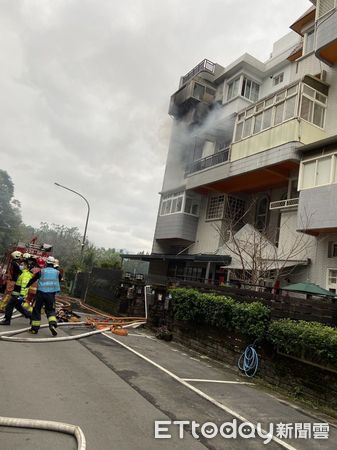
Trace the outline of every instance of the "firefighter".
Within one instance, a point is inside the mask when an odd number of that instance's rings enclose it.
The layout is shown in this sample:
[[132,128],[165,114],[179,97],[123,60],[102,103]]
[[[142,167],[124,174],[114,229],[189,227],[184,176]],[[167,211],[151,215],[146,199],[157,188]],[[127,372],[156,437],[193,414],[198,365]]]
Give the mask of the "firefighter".
[[33,276],[33,274],[29,271],[27,262],[21,262],[19,266],[21,273],[17,279],[10,299],[6,306],[5,311],[5,315],[4,319],[0,323],[0,325],[10,325],[11,320],[14,308],[15,308],[22,314],[27,318],[31,319],[31,312],[28,304],[23,302],[28,293],[28,289],[27,285]]
[[15,282],[16,282],[18,278],[21,273],[20,267],[20,263],[22,259],[22,253],[19,251],[14,251],[11,255],[12,259],[10,269],[10,281]]
[[[33,268],[31,264],[30,268],[31,273],[32,271],[33,276],[37,273],[45,266],[45,262],[43,258],[39,257],[34,260],[34,263]],[[26,301],[30,305],[32,305],[36,295],[38,282],[36,280],[36,282],[31,285],[30,285]]]
[[39,330],[41,322],[41,310],[44,305],[48,321],[50,330],[53,336],[57,335],[56,326],[57,328],[57,322],[55,312],[55,296],[60,290],[60,272],[54,268],[55,259],[51,256],[49,256],[46,261],[46,267],[41,269],[41,271],[35,274],[28,283],[27,287],[29,288],[34,282],[38,281],[37,292],[35,298],[35,302],[32,313],[31,328],[30,332],[33,334],[37,334]]

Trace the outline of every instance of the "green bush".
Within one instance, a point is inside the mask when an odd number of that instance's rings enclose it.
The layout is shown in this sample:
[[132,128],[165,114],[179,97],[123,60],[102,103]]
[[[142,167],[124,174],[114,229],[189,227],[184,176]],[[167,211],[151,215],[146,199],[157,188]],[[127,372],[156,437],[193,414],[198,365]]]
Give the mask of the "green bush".
[[212,326],[224,328],[228,330],[234,330],[244,335],[256,338],[262,338],[266,331],[269,322],[270,314],[270,309],[259,302],[250,303],[238,303],[231,298],[213,294],[205,294],[193,289],[177,288],[170,291],[172,296],[175,318],[201,324],[207,324]]
[[331,364],[337,366],[337,329],[315,322],[296,321],[288,319],[281,319],[283,320],[272,321],[269,327],[268,338],[281,352],[295,356],[302,357],[314,361]]

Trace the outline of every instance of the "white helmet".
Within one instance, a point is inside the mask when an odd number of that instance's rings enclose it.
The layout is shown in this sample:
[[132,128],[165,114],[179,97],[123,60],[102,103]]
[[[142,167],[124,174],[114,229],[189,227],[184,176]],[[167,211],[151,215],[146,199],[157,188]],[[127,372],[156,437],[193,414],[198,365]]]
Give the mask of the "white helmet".
[[31,257],[32,256],[28,253],[24,253],[23,256],[24,259],[30,259]]
[[55,259],[54,263],[54,267],[57,268],[59,267],[59,260],[57,259]]
[[55,258],[52,256],[48,256],[46,260],[46,263],[49,264],[54,264],[55,262]]
[[20,259],[22,257],[22,253],[19,251],[14,251],[11,255],[13,259]]

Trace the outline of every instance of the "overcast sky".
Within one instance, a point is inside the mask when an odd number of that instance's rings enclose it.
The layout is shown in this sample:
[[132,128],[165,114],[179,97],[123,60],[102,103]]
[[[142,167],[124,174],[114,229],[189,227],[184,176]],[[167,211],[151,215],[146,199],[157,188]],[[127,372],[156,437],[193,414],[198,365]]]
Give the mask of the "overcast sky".
[[180,77],[205,58],[226,66],[246,51],[265,62],[272,49],[272,43],[288,32],[290,25],[312,4],[307,0],[199,0],[0,0],[0,96],[0,168],[7,171],[15,183],[15,196],[21,203],[24,223],[36,226],[42,221],[78,227],[83,234],[87,206],[81,198],[54,185],[54,180],[82,193],[90,202],[91,212],[88,229],[88,239],[99,246],[125,248],[131,252],[150,251],[152,242],[170,132],[171,120],[167,114],[170,95],[177,90]]

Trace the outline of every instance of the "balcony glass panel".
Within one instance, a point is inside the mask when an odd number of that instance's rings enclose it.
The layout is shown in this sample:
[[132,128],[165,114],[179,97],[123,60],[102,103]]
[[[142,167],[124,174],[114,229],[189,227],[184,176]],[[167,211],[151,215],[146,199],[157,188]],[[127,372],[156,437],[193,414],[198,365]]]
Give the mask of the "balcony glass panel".
[[298,83],[278,92],[253,106],[251,106],[238,114],[236,122],[236,126],[234,134],[234,143],[272,127],[275,127],[295,117],[299,116],[303,119],[321,128],[324,128],[325,116],[325,112],[327,105],[327,96],[323,93],[303,83]]
[[290,119],[290,118],[294,117],[295,113],[296,100],[296,96],[294,96],[290,98],[285,102],[285,107],[284,120]]
[[316,182],[315,184],[318,186],[321,185],[328,184],[330,179],[331,155],[327,158],[318,159],[317,161]]
[[303,164],[302,187],[303,188],[308,188],[313,186],[313,180],[315,179],[316,169],[316,161],[313,161]]
[[284,103],[279,103],[275,108],[275,112],[274,125],[276,125],[282,123],[283,119]]
[[318,104],[314,104],[314,108],[313,121],[314,124],[322,128],[324,124],[324,120],[325,110],[322,106]]
[[268,108],[270,109],[266,109],[263,114],[263,121],[262,128],[263,130],[270,127],[271,126],[272,116],[272,108]]
[[310,118],[312,113],[312,109],[313,103],[307,97],[303,97],[302,102],[301,108],[301,112],[300,114],[303,119],[309,121],[309,117]]

